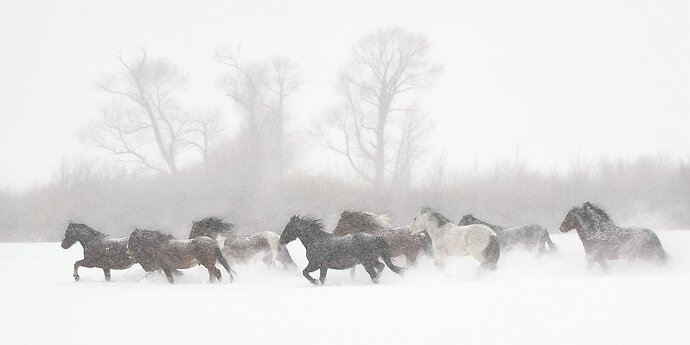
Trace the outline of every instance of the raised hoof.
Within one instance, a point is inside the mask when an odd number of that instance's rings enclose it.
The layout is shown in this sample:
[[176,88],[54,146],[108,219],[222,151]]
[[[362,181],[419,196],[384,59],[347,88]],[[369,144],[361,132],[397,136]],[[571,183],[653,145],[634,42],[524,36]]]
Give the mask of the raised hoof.
[[80,280],[80,276],[79,275],[75,275],[73,276],[75,281],[79,281]]

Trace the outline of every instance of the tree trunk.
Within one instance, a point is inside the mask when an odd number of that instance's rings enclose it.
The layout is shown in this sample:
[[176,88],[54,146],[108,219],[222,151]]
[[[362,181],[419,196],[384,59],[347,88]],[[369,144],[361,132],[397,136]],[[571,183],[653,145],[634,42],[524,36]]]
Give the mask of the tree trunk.
[[378,112],[376,139],[375,176],[375,189],[382,190],[385,186],[385,132],[386,122],[390,107],[391,102],[388,97],[381,97],[380,100]]

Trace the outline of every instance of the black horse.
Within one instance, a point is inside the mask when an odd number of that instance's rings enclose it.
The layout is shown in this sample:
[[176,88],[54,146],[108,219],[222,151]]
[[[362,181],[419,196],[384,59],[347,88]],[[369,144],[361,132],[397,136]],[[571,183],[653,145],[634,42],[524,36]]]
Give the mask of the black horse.
[[[300,239],[306,250],[306,257],[309,263],[303,271],[303,275],[314,285],[325,284],[327,269],[334,269],[342,270],[351,268],[358,264],[362,264],[374,283],[378,283],[378,279],[386,265],[395,273],[402,275],[404,268],[396,266],[392,263],[387,242],[383,237],[362,233],[358,233],[340,237],[324,232],[322,223],[318,220],[307,217],[293,216],[280,236],[280,244],[285,245],[296,239]],[[319,280],[312,278],[309,273],[320,269],[320,276]],[[383,259],[385,265],[378,260],[379,256]]]
[[538,255],[557,252],[557,248],[551,239],[547,229],[537,224],[528,224],[509,228],[504,226],[490,224],[475,217],[471,214],[466,214],[457,224],[463,226],[474,224],[481,224],[489,227],[497,234],[497,238],[502,250],[508,250],[514,248],[519,248],[531,251],[537,250]]
[[581,207],[573,207],[568,213],[560,226],[560,231],[565,233],[575,228],[583,244],[589,269],[597,262],[605,270],[609,269],[605,260],[626,259],[640,259],[665,263],[667,258],[666,254],[658,237],[652,230],[641,228],[622,228],[617,226],[605,211],[595,204],[586,201]]
[[185,240],[177,240],[171,235],[162,233],[158,231],[142,230],[137,229],[131,235],[129,241],[129,254],[136,259],[146,262],[149,268],[162,269],[170,283],[174,283],[173,272],[178,269],[185,269],[200,265],[204,266],[209,271],[209,279],[212,283],[216,278],[219,282],[222,277],[220,270],[215,265],[216,261],[220,262],[229,274],[232,282],[235,274],[223,256],[216,240],[203,236]]
[[84,224],[70,222],[65,232],[64,238],[61,244],[62,248],[67,249],[77,242],[82,245],[84,254],[84,259],[75,262],[73,272],[73,277],[77,282],[80,278],[78,271],[78,267],[86,267],[91,268],[95,267],[102,268],[107,282],[111,280],[111,269],[119,270],[129,268],[137,262],[127,254],[128,237],[111,239],[108,235],[99,232]]

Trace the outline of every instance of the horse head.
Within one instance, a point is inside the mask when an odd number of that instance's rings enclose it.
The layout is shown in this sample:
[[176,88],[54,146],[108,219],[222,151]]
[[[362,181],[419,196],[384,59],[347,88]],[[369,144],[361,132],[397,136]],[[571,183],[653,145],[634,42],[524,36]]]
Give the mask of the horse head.
[[285,245],[295,240],[299,235],[300,231],[299,224],[301,219],[298,215],[293,215],[281,234],[279,240],[279,245]]
[[581,228],[580,214],[583,210],[579,207],[573,207],[568,213],[560,225],[559,230],[564,233],[575,229]]
[[77,223],[71,221],[70,220],[61,244],[62,248],[67,249],[79,241],[87,241],[95,237],[104,237],[106,236],[94,230],[85,224]]
[[431,227],[435,228],[439,228],[451,222],[450,220],[434,209],[425,206],[421,208],[420,212],[415,217],[410,225],[410,229],[411,233],[418,233],[426,230],[429,231]]
[[409,227],[410,232],[413,234],[419,233],[423,231],[427,230],[427,225],[429,218],[429,216],[432,211],[429,207],[423,207],[414,218]]

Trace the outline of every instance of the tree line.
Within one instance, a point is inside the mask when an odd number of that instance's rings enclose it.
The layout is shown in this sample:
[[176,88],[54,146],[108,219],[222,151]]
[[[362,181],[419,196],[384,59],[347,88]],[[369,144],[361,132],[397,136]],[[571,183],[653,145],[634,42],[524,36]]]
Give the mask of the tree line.
[[432,116],[421,109],[421,90],[430,87],[442,68],[432,60],[430,39],[402,28],[388,28],[369,33],[354,43],[337,76],[337,96],[316,120],[308,133],[300,133],[342,159],[354,179],[294,168],[298,149],[288,128],[294,119],[290,106],[294,96],[303,84],[299,63],[285,57],[245,60],[238,50],[218,49],[212,53],[224,72],[215,79],[216,89],[233,105],[232,114],[242,120],[238,134],[230,137],[224,127],[231,114],[186,108],[183,102],[189,75],[169,60],[150,56],[146,50],[116,54],[118,69],[96,80],[97,90],[108,97],[97,116],[78,133],[82,143],[100,153],[99,159],[65,159],[57,166],[50,183],[19,193],[0,190],[0,241],[59,241],[69,220],[83,222],[112,235],[128,235],[135,227],[162,230],[180,235],[187,233],[193,219],[217,215],[237,224],[239,231],[249,232],[267,230],[280,231],[292,214],[308,214],[324,219],[327,225],[333,225],[343,209],[370,211],[389,214],[396,225],[408,224],[421,205],[429,205],[454,218],[469,212],[494,224],[517,225],[535,221],[554,231],[569,208],[585,201],[601,202],[619,223],[672,229],[689,228],[690,163],[661,156],[644,156],[631,160],[604,160],[588,163],[577,161],[568,171],[547,173],[535,170],[520,162],[498,162],[493,170],[450,172],[441,158],[426,172],[413,170],[420,162],[425,140],[431,130]]

